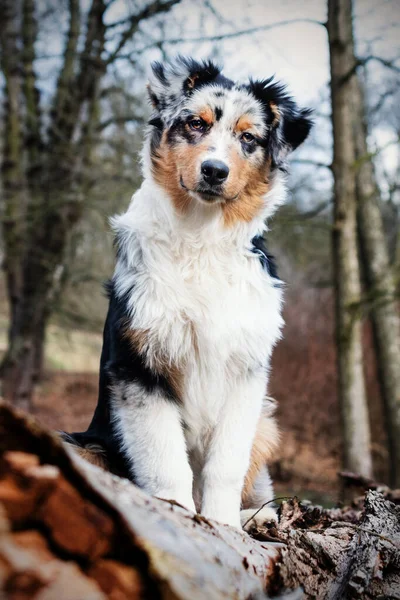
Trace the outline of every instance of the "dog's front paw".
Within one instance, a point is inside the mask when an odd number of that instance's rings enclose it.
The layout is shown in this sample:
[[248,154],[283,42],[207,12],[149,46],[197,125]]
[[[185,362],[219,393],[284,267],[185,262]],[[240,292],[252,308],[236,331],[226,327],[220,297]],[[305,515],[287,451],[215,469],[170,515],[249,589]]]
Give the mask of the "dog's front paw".
[[257,528],[265,526],[270,523],[277,524],[278,522],[278,516],[276,511],[274,508],[266,506],[257,512],[257,509],[250,509],[242,510],[240,514],[240,518],[242,527],[245,531],[249,531],[250,529]]

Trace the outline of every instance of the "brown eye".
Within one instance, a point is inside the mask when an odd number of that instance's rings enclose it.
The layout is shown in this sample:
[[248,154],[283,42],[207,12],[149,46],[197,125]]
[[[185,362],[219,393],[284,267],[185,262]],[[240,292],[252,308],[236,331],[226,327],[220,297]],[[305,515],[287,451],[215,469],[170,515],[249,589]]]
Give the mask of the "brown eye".
[[241,137],[241,140],[248,144],[250,144],[254,142],[255,141],[255,137],[251,134],[247,132],[244,132]]
[[204,129],[204,121],[201,119],[197,118],[189,120],[189,124],[190,128],[194,130],[200,131]]

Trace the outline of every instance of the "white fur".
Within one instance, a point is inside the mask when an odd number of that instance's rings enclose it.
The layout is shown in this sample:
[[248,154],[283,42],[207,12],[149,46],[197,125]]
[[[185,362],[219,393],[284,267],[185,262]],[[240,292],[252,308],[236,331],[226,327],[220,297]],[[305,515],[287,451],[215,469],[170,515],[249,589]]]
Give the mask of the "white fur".
[[225,228],[220,205],[205,206],[194,199],[186,216],[177,215],[167,194],[153,180],[145,160],[145,181],[133,198],[128,212],[111,220],[126,258],[117,262],[114,279],[117,294],[121,296],[132,288],[129,304],[132,329],[147,330],[148,343],[146,357],[150,367],[159,352],[183,372],[183,401],[180,407],[156,394],[148,394],[133,385],[126,389],[116,385],[114,416],[123,440],[123,445],[139,483],[151,494],[176,500],[193,510],[192,481],[202,497],[201,510],[206,516],[240,527],[240,496],[249,462],[251,446],[266,390],[271,350],[279,338],[283,322],[281,314],[282,290],[261,266],[257,255],[251,251],[251,239],[265,230],[265,220],[284,199],[284,183],[279,173],[265,198],[263,212],[252,223],[238,223],[230,228]]
[[125,452],[133,461],[135,476],[138,485],[150,494],[166,499],[174,500],[191,510],[195,510],[192,494],[193,476],[189,464],[179,410],[175,404],[170,401],[163,399],[159,393],[148,394],[137,384],[118,383],[115,387],[113,396],[114,402],[114,416],[117,420],[122,443],[122,447]]
[[241,526],[247,531],[254,527],[261,527],[268,523],[277,523],[278,519],[277,513],[275,509],[269,506],[265,506],[259,510],[259,508],[248,509],[240,511],[240,516]]
[[241,525],[247,530],[255,526],[263,526],[266,522],[277,521],[278,519],[276,509],[270,504],[263,506],[264,504],[269,503],[273,500],[273,490],[272,483],[267,466],[265,466],[256,479],[254,487],[252,491],[251,497],[247,503],[247,507],[245,510],[241,510],[240,517]]

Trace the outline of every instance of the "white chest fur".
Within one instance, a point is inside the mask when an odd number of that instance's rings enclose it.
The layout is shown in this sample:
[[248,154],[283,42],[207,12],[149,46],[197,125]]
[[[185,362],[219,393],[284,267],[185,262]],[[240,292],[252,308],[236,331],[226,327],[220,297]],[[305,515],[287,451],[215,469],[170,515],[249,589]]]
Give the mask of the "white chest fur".
[[204,215],[197,215],[192,222],[179,226],[159,214],[149,217],[148,207],[134,202],[129,212],[118,218],[117,229],[125,245],[125,258],[117,263],[115,278],[117,290],[120,294],[130,291],[128,304],[131,314],[131,326],[133,330],[146,332],[148,343],[146,347],[148,365],[161,360],[182,371],[184,421],[198,429],[208,428],[215,421],[236,384],[250,372],[258,369],[266,372],[272,348],[278,339],[282,325],[281,309],[282,291],[274,285],[274,281],[261,266],[258,256],[250,250],[252,233],[243,227],[239,232],[220,231],[208,214],[207,228],[198,222]]

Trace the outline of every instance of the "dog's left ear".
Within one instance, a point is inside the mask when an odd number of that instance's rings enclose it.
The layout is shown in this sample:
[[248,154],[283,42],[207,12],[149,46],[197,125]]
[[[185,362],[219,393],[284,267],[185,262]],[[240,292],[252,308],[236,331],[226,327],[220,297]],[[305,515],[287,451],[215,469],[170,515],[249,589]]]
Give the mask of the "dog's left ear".
[[313,125],[311,109],[301,109],[287,93],[284,85],[273,81],[273,77],[268,79],[257,81],[251,81],[247,88],[261,103],[264,109],[268,128],[267,141],[273,159],[276,164],[282,163],[287,155],[305,141]]
[[216,79],[220,74],[220,68],[210,61],[198,62],[192,59],[181,56],[178,56],[174,61],[164,64],[155,61],[152,65],[153,74],[149,81],[148,88],[149,97],[155,111],[162,118],[166,120],[171,117],[179,106],[183,97],[187,97],[196,89]]

